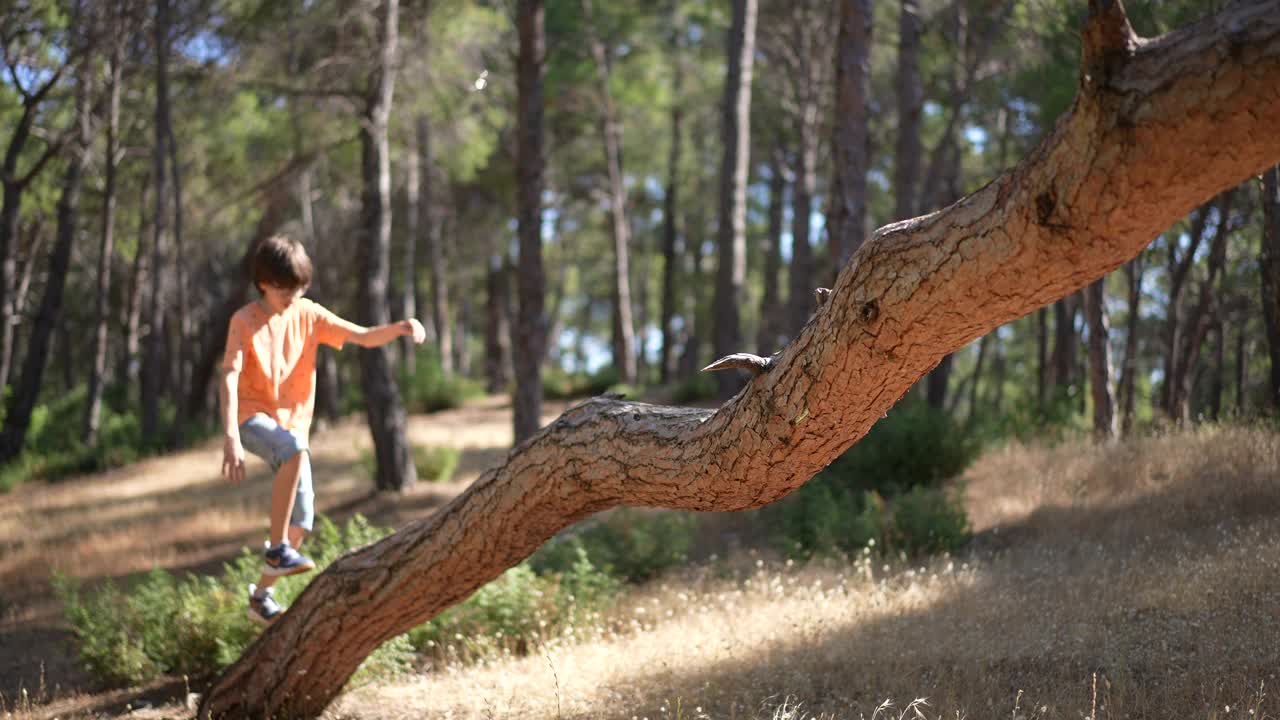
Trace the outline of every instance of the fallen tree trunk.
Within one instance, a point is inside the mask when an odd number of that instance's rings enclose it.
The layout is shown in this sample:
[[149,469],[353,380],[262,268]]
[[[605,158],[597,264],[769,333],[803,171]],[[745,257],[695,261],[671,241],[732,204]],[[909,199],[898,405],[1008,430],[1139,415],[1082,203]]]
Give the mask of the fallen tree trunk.
[[883,227],[855,254],[821,307],[792,343],[772,358],[754,365],[756,377],[743,391],[715,412],[597,399],[576,406],[523,444],[435,515],[344,557],[315,579],[287,613],[214,682],[202,700],[199,717],[315,717],[329,704],[368,653],[385,641],[429,619],[526,557],[557,531],[597,511],[620,505],[723,511],[761,507],[793,491],[859,439],[914,383],[946,355],[994,328],[1075,291],[1134,257],[1153,237],[1205,200],[1280,160],[1280,135],[1272,128],[1280,113],[1280,18],[1276,0],[1245,0],[1194,26],[1150,41],[1134,37],[1119,0],[1091,0],[1080,91],[1073,107],[1048,138],[1020,164],[982,189],[942,211]]

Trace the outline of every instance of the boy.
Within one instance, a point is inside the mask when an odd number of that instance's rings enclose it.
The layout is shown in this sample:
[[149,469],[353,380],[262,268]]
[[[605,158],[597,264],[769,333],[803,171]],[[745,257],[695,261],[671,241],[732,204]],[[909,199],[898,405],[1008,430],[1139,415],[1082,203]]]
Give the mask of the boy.
[[343,319],[316,303],[302,297],[312,278],[312,264],[300,242],[276,235],[261,243],[253,259],[253,281],[262,296],[237,311],[230,322],[223,364],[225,373],[221,391],[225,432],[222,474],[234,483],[245,477],[245,449],[267,461],[275,472],[270,517],[270,533],[261,580],[249,586],[249,618],[266,627],[284,611],[272,596],[272,586],[278,578],[314,570],[314,562],[297,552],[306,534],[313,528],[314,509],[308,438],[315,396],[315,360],[319,343],[340,349],[347,340],[363,347],[379,347],[408,334],[419,344],[425,339],[425,330],[417,318],[367,329]]

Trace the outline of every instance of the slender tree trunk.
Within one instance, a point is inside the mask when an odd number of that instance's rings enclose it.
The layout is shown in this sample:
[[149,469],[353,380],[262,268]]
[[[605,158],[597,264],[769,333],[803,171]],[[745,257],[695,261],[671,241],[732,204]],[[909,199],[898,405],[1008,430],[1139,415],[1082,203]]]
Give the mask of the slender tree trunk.
[[1037,398],[1038,406],[1042,414],[1046,412],[1047,406],[1048,376],[1049,372],[1048,359],[1048,351],[1047,308],[1042,307],[1037,309],[1036,314],[1037,368]]
[[544,138],[544,117],[545,11],[544,0],[517,0],[517,26],[519,37],[519,52],[517,62],[518,115],[517,168],[517,206],[519,251],[518,284],[519,306],[515,337],[518,348],[515,359],[516,389],[514,407],[514,437],[517,445],[532,437],[541,425],[542,382],[540,372],[546,346],[545,285],[541,241],[542,207],[545,167]]
[[1226,381],[1226,349],[1227,327],[1225,321],[1220,317],[1215,320],[1213,329],[1215,354],[1213,367],[1210,379],[1209,404],[1209,411],[1210,419],[1215,422],[1220,421],[1222,414],[1223,398]]
[[512,364],[511,330],[509,322],[509,310],[510,306],[508,269],[509,265],[504,254],[494,251],[489,258],[486,280],[485,374],[487,392],[494,394],[505,392],[510,382]]
[[[3,296],[0,300],[0,391],[8,384],[14,352],[15,328],[17,318],[15,278],[17,268],[13,240],[17,238],[19,229],[19,212],[24,187],[10,180],[12,170],[6,160],[3,176],[3,206],[0,210],[0,291]],[[11,141],[9,153],[13,158],[13,164],[16,165],[17,155],[14,151],[14,141]]]
[[118,382],[125,387],[133,387],[139,380],[142,347],[141,340],[141,319],[145,288],[149,285],[148,238],[153,239],[153,231],[147,213],[147,194],[149,183],[149,174],[144,181],[139,195],[138,214],[138,239],[130,275],[130,284],[127,297],[123,331],[122,356],[118,365]]
[[461,297],[457,323],[452,326],[455,334],[453,345],[454,351],[454,366],[456,373],[464,376],[470,376],[472,371],[471,355],[469,343],[474,313],[474,306],[471,300],[463,294]]
[[17,264],[14,243],[18,236],[21,202],[26,189],[56,152],[57,146],[49,143],[25,175],[18,176],[18,164],[29,140],[42,103],[58,82],[63,71],[60,67],[37,91],[30,93],[14,83],[22,95],[22,112],[12,130],[0,170],[0,182],[3,186],[3,201],[0,207],[0,391],[9,383],[14,355],[17,295],[15,285]]
[[168,58],[169,46],[169,0],[157,0],[154,39],[156,63],[155,138],[153,152],[152,182],[155,204],[150,270],[150,290],[146,312],[146,329],[141,380],[141,435],[153,441],[163,442],[159,430],[159,402],[161,391],[162,374],[166,372],[163,354],[164,344],[165,279],[166,274],[164,238],[169,220],[166,202],[168,198],[166,144],[169,140]]
[[942,358],[929,374],[926,379],[926,400],[929,406],[940,411],[945,408],[950,374],[953,364],[953,358],[949,355]]
[[1248,340],[1247,333],[1247,323],[1240,322],[1237,329],[1235,380],[1236,384],[1236,414],[1242,418],[1247,417],[1249,412],[1248,393],[1248,359],[1250,352],[1251,344]]
[[[362,153],[362,218],[359,243],[360,289],[359,323],[371,327],[385,324],[389,321],[388,294],[391,219],[390,151],[387,130],[394,89],[398,34],[398,0],[384,0],[378,12],[379,64],[371,79],[359,133]],[[360,349],[361,380],[365,397],[367,418],[373,438],[376,460],[375,484],[379,490],[406,491],[416,483],[416,469],[405,438],[406,414],[391,368],[390,350],[385,347]]]
[[[722,114],[723,150],[720,177],[718,223],[718,260],[713,312],[715,354],[722,356],[741,351],[743,343],[740,314],[745,298],[746,263],[746,190],[749,166],[750,140],[750,113],[757,6],[757,0],[732,0],[733,19],[727,44],[728,56]],[[734,372],[717,374],[720,397],[731,397],[741,386],[741,380]]]
[[1116,437],[1117,429],[1114,395],[1111,382],[1112,367],[1109,343],[1109,324],[1105,306],[1105,277],[1089,285],[1084,292],[1084,302],[1089,334],[1088,352],[1090,385],[1093,404],[1093,431],[1095,439],[1109,441]]
[[836,97],[832,130],[833,175],[828,222],[828,239],[832,266],[830,276],[834,279],[852,254],[860,247],[865,238],[867,215],[867,199],[866,176],[869,165],[869,147],[867,105],[869,100],[870,52],[872,29],[872,0],[839,0],[839,34],[835,54]]
[[455,372],[453,341],[453,330],[449,321],[450,308],[446,261],[441,233],[437,232],[436,217],[434,211],[434,156],[430,124],[427,115],[419,115],[416,129],[419,150],[422,155],[422,176],[420,208],[422,213],[422,238],[430,267],[430,288],[432,321],[437,341],[442,373],[447,378]]
[[779,274],[782,262],[781,248],[785,206],[786,179],[781,150],[774,153],[769,166],[770,185],[769,196],[768,229],[764,241],[764,265],[763,290],[759,315],[760,323],[757,341],[757,350],[761,355],[768,356],[777,349],[781,341],[779,323],[784,310],[779,295]]
[[922,153],[920,132],[924,93],[919,71],[919,51],[922,23],[919,12],[918,0],[900,0],[898,62],[896,79],[898,122],[895,155],[894,182],[895,212],[894,219],[900,220],[915,216],[917,189]]
[[[761,507],[792,493],[859,439],[940,358],[995,328],[1094,281],[1137,254],[1154,236],[1210,193],[1240,183],[1280,156],[1280,136],[1268,131],[1280,108],[1280,23],[1271,0],[1237,0],[1194,31],[1144,43],[1132,35],[1121,3],[1094,3],[1086,31],[1080,97],[1028,158],[931,222],[891,225],[876,233],[838,278],[831,303],[736,399],[715,410],[658,407],[601,398],[579,405],[487,472],[445,507],[383,540],[337,559],[203,694],[198,718],[318,717],[374,648],[431,618],[521,561],[563,528],[617,504],[720,512]],[[1174,124],[1149,120],[1174,117],[1212,92],[1214,113]],[[1189,155],[1198,158],[1196,173],[1181,172]],[[1230,152],[1216,152],[1224,137],[1237,140]],[[952,262],[944,279],[934,268]],[[1094,84],[1106,67],[1107,85]]]
[[[9,399],[0,436],[0,465],[10,462],[20,454],[24,446],[32,414],[42,386],[50,344],[62,321],[63,296],[77,229],[81,185],[92,141],[90,122],[91,110],[90,65],[86,57],[88,50],[82,47],[76,82],[74,119],[75,133],[63,180],[61,196],[57,206],[57,238],[50,257],[47,279],[40,304],[33,322],[20,378]],[[73,33],[87,34],[80,26],[79,17],[81,10],[78,3],[72,12],[71,28]]]
[[1262,175],[1262,203],[1264,214],[1264,229],[1259,260],[1261,269],[1261,296],[1269,355],[1269,408],[1273,414],[1280,415],[1280,165],[1268,168]]
[[[188,262],[184,246],[182,177],[178,160],[176,140],[171,121],[166,127],[167,153],[172,177],[173,197],[173,225],[174,269],[176,282],[177,316],[175,323],[177,348],[175,352],[169,352],[168,356],[176,360],[173,366],[176,390],[173,394],[176,402],[174,425],[170,433],[175,444],[183,438],[186,424],[196,418],[190,415],[188,398],[193,376],[193,348],[192,317],[189,295]],[[170,111],[166,109],[166,118],[170,118]]]
[[1003,412],[1004,389],[1007,376],[1007,363],[1005,355],[1001,351],[997,331],[996,338],[996,346],[993,359],[994,391],[994,396],[992,400],[992,412],[999,417]]
[[1190,245],[1183,255],[1179,258],[1177,237],[1168,237],[1168,268],[1169,283],[1164,332],[1164,356],[1163,377],[1159,398],[1159,409],[1169,417],[1173,417],[1173,394],[1174,382],[1180,371],[1176,364],[1184,334],[1182,307],[1186,282],[1193,266],[1197,251],[1205,236],[1212,203],[1206,203],[1196,210],[1191,219],[1190,228]]
[[609,86],[610,71],[608,54],[593,25],[593,0],[582,0],[581,4],[595,67],[601,106],[600,128],[605,152],[609,192],[611,230],[613,242],[613,270],[614,278],[611,346],[614,366],[621,382],[635,384],[637,376],[635,327],[632,315],[632,302],[630,282],[630,227],[627,214],[621,151],[622,147],[621,128]]
[[813,197],[816,190],[816,177],[815,170],[817,143],[816,128],[806,122],[801,122],[798,128],[798,139],[799,151],[796,158],[796,169],[792,195],[792,253],[789,276],[787,331],[788,337],[795,338],[807,321],[814,305],[815,275],[815,263],[811,241],[811,220]]
[[[688,297],[687,324],[685,344],[680,363],[681,378],[687,380],[695,376],[702,366],[702,346],[704,342],[706,319],[702,311],[703,297],[702,287],[705,283],[704,258],[703,254],[705,222],[701,203],[692,203],[691,216],[686,224],[686,234],[691,266]],[[704,153],[696,152],[698,157],[704,157]]]
[[1142,256],[1139,255],[1124,265],[1128,289],[1128,312],[1125,345],[1119,388],[1119,396],[1122,436],[1131,435],[1134,419],[1137,369],[1137,356],[1141,293],[1143,270]]
[[82,441],[89,447],[97,445],[100,423],[103,389],[105,385],[109,335],[112,261],[114,256],[114,237],[116,206],[116,178],[119,159],[119,125],[123,51],[122,43],[115,42],[109,58],[107,71],[108,85],[106,143],[104,158],[104,185],[102,205],[102,225],[97,278],[92,360],[82,432]]
[[[417,248],[419,238],[423,231],[422,174],[421,161],[417,133],[410,133],[411,140],[405,154],[406,176],[405,192],[406,204],[405,230],[402,251],[402,281],[398,303],[401,317],[407,319],[417,317],[416,299],[417,295]],[[415,347],[412,336],[405,336],[400,342],[401,365],[410,376],[415,372]]]
[[1069,387],[1076,381],[1075,372],[1079,341],[1075,320],[1080,303],[1079,294],[1073,294],[1055,303],[1053,307],[1054,315],[1054,344],[1050,363],[1051,367],[1051,386],[1056,389],[1055,400],[1062,398]]
[[1191,421],[1191,398],[1195,384],[1201,348],[1211,328],[1216,301],[1214,289],[1225,262],[1233,201],[1235,191],[1227,191],[1221,195],[1218,203],[1216,228],[1210,246],[1207,275],[1200,285],[1198,302],[1185,319],[1181,345],[1175,345],[1174,374],[1169,378],[1170,392],[1169,416],[1173,421],[1185,424]]
[[985,359],[989,352],[988,347],[991,342],[994,331],[983,336],[979,344],[978,353],[970,385],[969,404],[966,425],[971,427],[976,419],[979,400],[979,388]]
[[671,136],[668,160],[668,177],[664,195],[663,250],[663,265],[661,311],[662,348],[660,355],[660,382],[666,384],[670,382],[675,371],[675,347],[676,333],[673,322],[676,311],[678,260],[677,252],[679,200],[679,180],[682,145],[684,63],[682,37],[684,26],[681,17],[677,16],[673,21],[672,46],[672,103],[670,113]]

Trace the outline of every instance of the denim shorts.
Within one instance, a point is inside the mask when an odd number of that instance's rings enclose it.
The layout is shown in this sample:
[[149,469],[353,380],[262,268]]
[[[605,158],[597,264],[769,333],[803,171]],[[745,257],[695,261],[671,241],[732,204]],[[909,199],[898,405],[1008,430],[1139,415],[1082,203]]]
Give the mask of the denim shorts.
[[274,420],[262,414],[256,414],[241,424],[239,431],[243,447],[269,464],[274,472],[295,455],[301,453],[299,479],[290,524],[311,532],[314,520],[314,493],[307,441],[282,427]]

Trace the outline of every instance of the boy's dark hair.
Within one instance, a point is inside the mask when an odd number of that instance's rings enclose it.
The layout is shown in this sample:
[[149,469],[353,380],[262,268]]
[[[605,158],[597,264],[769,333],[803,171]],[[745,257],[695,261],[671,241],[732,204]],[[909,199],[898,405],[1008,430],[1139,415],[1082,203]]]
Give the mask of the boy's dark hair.
[[253,258],[252,271],[253,282],[261,292],[264,285],[271,285],[287,289],[295,289],[310,286],[313,270],[311,261],[301,243],[284,235],[275,235],[262,242],[257,249]]

